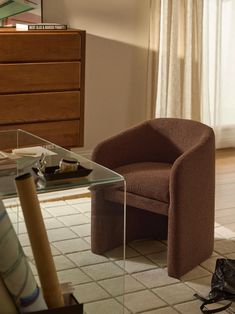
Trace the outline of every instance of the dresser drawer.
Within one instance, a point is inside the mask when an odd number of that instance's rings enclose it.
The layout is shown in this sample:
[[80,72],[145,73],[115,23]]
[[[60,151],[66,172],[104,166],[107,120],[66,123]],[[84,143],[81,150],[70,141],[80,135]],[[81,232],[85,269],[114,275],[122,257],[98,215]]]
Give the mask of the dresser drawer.
[[79,33],[73,32],[61,33],[47,32],[17,32],[13,33],[2,33],[0,37],[0,62],[32,62],[41,61],[39,62],[48,61],[71,61],[80,60],[81,56],[81,37]]
[[13,129],[21,128],[45,138],[62,146],[67,147],[82,146],[84,139],[84,106],[85,84],[85,60],[86,32],[82,30],[71,29],[65,30],[52,30],[18,31],[14,28],[2,28],[0,31],[0,71],[1,75],[0,90],[0,130]]
[[51,121],[73,119],[80,119],[80,91],[73,91],[71,92],[56,92],[42,93],[22,94],[0,95],[1,116],[0,120],[0,124],[22,123],[44,121]]
[[80,62],[54,62],[50,63],[31,63],[9,64],[0,64],[0,73],[2,74],[3,80],[1,80],[0,89],[0,93],[3,94],[22,92],[52,91],[75,90],[80,88]]
[[[81,143],[79,143],[79,120],[73,120],[71,121],[48,122],[42,123],[23,124],[5,125],[0,125],[0,130],[21,129],[29,132],[45,139],[60,146],[64,147],[68,147],[81,146]],[[27,143],[28,145],[31,143]]]

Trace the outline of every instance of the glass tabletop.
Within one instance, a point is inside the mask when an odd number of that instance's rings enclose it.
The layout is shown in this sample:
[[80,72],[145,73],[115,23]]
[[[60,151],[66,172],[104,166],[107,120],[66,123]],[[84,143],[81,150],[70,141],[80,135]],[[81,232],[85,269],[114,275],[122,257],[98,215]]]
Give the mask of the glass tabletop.
[[[59,282],[72,282],[74,296],[79,303],[83,304],[85,313],[97,313],[97,302],[101,308],[107,307],[107,300],[113,306],[115,314],[123,314],[125,310],[124,304],[125,270],[126,202],[126,189],[124,177],[75,153],[58,146],[53,143],[21,130],[10,130],[8,131],[0,131],[0,200],[9,216],[25,253],[29,260],[29,264],[37,275],[37,267],[32,249],[27,227],[25,221],[24,205],[17,196],[15,184],[15,177],[30,172],[34,177],[38,194],[45,193],[39,200],[40,206],[52,253],[53,259],[57,268]],[[46,167],[57,166],[61,160],[72,158],[77,160],[79,164],[87,169],[91,170],[90,174],[71,181],[58,180],[50,182],[40,179],[33,169],[38,167],[43,153],[46,160]],[[102,294],[98,295],[85,292],[91,289],[102,289]],[[84,193],[76,190],[80,187],[89,187],[91,193]],[[109,284],[103,285],[106,280],[115,283],[115,294],[112,293],[113,289]],[[38,231],[38,222],[30,220],[30,224]],[[26,198],[28,203],[31,191],[26,189]],[[69,198],[64,197],[64,190],[68,190]],[[58,193],[46,194],[46,192],[62,191]],[[8,166],[6,161],[10,160],[13,164]],[[32,203],[29,208],[33,208]]]
[[[89,160],[77,154],[39,137],[22,130],[18,129],[19,130],[0,131],[0,153],[3,152],[12,160],[12,164],[7,164],[1,156],[0,159],[0,196],[4,198],[12,197],[16,196],[16,192],[14,178],[19,175],[29,172],[34,176],[38,193],[43,193],[58,190],[62,190],[97,184],[113,183],[122,181],[125,179],[120,175],[111,170]],[[58,166],[61,160],[72,158],[77,160],[82,167],[92,170],[89,175],[66,180],[55,180],[49,181],[39,178],[33,169],[37,168],[43,152],[45,157],[46,165],[50,167]]]

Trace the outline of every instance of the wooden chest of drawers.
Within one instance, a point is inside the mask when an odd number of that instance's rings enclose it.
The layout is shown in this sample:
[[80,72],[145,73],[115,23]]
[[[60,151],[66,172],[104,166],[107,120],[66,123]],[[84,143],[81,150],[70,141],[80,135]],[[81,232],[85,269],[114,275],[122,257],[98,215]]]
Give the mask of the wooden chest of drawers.
[[84,132],[84,97],[85,65],[85,31],[78,30],[54,31],[17,31],[14,29],[0,29],[0,130],[14,129],[19,128],[28,131],[44,138],[61,146],[66,147],[83,146]]

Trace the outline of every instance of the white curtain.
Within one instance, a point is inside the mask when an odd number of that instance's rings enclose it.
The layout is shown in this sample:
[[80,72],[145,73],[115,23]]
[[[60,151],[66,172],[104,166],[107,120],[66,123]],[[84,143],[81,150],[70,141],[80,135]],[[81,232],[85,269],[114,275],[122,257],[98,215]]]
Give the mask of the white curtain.
[[173,117],[186,118],[201,121],[213,127],[216,134],[216,144],[218,148],[235,146],[235,61],[235,42],[233,38],[235,31],[235,0],[150,0],[151,5],[150,18],[150,44],[148,80],[148,117]]
[[217,148],[231,147],[235,147],[235,62],[233,61],[235,57],[235,44],[234,40],[235,28],[235,0],[204,0],[203,17],[202,65],[202,114],[202,122],[210,125],[214,128],[216,136],[216,144]]
[[[202,12],[202,0],[151,0],[150,29],[149,80],[149,96],[148,100],[150,111],[152,116],[163,117],[176,117],[200,120],[200,103],[201,99],[200,94],[201,44]],[[156,61],[153,62],[154,57]]]

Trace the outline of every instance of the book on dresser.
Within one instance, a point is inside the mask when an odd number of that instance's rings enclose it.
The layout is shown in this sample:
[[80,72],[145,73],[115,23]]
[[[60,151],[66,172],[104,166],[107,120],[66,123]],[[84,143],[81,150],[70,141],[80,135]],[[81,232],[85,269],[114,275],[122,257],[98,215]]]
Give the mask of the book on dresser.
[[31,23],[33,24],[16,23],[16,30],[24,30],[22,31],[31,30],[65,30],[67,29],[67,25],[66,24],[52,23]]

